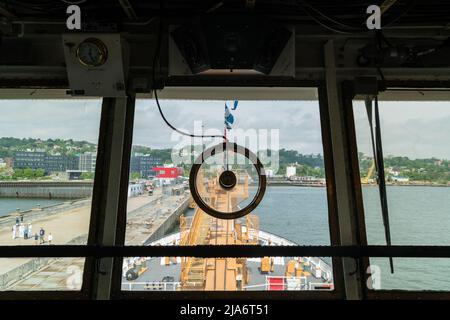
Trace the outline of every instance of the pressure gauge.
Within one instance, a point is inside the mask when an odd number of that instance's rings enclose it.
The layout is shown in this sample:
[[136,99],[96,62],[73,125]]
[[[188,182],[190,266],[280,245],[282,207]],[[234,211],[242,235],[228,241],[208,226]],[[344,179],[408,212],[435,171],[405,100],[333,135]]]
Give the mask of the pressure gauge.
[[76,51],[76,55],[79,62],[83,65],[90,67],[98,67],[102,65],[106,62],[108,55],[108,51],[106,45],[100,40],[96,38],[88,38],[79,44]]

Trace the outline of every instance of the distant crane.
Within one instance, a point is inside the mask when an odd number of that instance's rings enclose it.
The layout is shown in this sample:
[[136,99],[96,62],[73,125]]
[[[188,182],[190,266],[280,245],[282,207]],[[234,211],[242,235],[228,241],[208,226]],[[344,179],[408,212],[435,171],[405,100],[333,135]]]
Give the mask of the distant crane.
[[373,175],[375,171],[376,166],[375,163],[374,158],[372,161],[371,167],[370,167],[366,176],[367,177],[362,178],[361,181],[362,184],[368,184]]

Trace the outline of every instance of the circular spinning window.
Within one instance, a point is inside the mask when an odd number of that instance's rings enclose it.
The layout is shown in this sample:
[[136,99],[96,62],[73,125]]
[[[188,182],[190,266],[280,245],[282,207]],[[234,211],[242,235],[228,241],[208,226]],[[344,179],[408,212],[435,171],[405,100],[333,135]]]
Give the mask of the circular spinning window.
[[240,146],[235,143],[225,142],[206,149],[195,161],[190,172],[190,179],[189,179],[191,194],[198,207],[211,216],[222,219],[234,219],[242,217],[253,211],[261,201],[264,195],[266,188],[266,177],[263,166],[257,156],[245,147]]

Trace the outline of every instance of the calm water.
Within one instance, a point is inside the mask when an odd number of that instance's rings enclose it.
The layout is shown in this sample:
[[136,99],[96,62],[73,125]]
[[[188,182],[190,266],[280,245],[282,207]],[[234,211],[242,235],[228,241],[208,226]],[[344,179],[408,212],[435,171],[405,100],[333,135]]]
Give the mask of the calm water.
[[[450,188],[440,187],[388,187],[388,200],[389,206],[392,244],[399,245],[450,245]],[[394,258],[395,273],[391,275],[389,270],[388,259],[378,258],[373,258],[370,263],[381,266],[381,287],[386,289],[437,290],[450,290],[450,259],[404,258]],[[376,187],[365,187],[363,191],[364,196],[367,234],[369,244],[385,244],[379,199],[379,195]]]
[[18,207],[22,211],[31,209],[35,208],[39,205],[43,207],[54,204],[64,202],[60,199],[50,199],[28,198],[0,198],[0,217],[9,213],[15,212]]
[[[302,245],[330,245],[330,238],[328,224],[327,202],[325,188],[285,187],[269,187],[262,202],[255,212],[260,218],[260,228],[288,239]],[[388,194],[392,240],[392,244],[403,245],[450,245],[450,188],[440,187],[388,187]],[[450,290],[450,259],[423,259],[400,258],[394,259],[395,274],[391,275],[389,270],[388,259],[383,258],[371,259],[371,263],[380,267],[381,289],[432,290]],[[377,187],[364,187],[363,191],[368,239],[369,244],[385,244],[383,227]]]
[[[450,245],[450,188],[440,187],[392,187],[388,188],[392,243],[398,245]],[[302,245],[321,245],[330,243],[328,227],[327,204],[325,189],[320,188],[276,187],[269,188],[264,200],[256,212],[260,217],[261,229],[277,234]],[[390,274],[388,260],[384,258],[373,258],[371,263],[380,267],[380,273],[381,289],[434,290],[450,290],[450,259],[402,258],[394,259],[395,274]],[[377,187],[364,187],[363,191],[368,239],[369,244],[385,244],[383,227]]]
[[328,214],[326,194],[326,190],[322,188],[292,187],[268,187],[261,203],[254,212],[260,219],[260,228],[265,231],[270,232],[302,245],[330,245],[330,238],[328,224]]

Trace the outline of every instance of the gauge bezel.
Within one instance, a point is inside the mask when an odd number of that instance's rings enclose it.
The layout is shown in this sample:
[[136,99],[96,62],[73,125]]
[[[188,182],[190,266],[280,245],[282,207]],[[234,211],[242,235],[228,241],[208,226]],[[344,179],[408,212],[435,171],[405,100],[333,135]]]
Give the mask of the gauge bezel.
[[[235,143],[224,142],[207,149],[196,159],[190,171],[189,184],[193,199],[200,209],[201,209],[206,213],[216,218],[230,220],[240,218],[252,212],[259,204],[262,200],[266,190],[266,177],[263,165],[257,156],[248,149]],[[257,172],[259,177],[258,189],[256,194],[250,203],[245,207],[237,211],[229,213],[222,212],[208,206],[202,199],[197,190],[196,183],[197,176],[202,164],[210,157],[226,151],[231,151],[243,155],[251,161]]]
[[[79,63],[87,67],[98,67],[104,65],[108,58],[108,51],[107,47],[104,43],[104,42],[99,39],[95,38],[88,38],[79,43],[79,44],[76,51],[76,56]],[[94,44],[98,49],[100,54],[99,57],[100,59],[94,64],[88,63],[83,60],[80,55],[80,51],[83,45],[85,45],[86,44]]]

